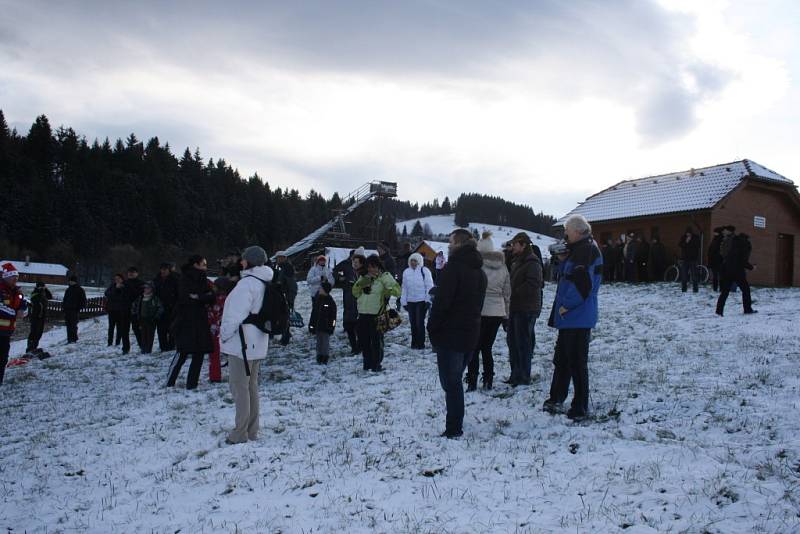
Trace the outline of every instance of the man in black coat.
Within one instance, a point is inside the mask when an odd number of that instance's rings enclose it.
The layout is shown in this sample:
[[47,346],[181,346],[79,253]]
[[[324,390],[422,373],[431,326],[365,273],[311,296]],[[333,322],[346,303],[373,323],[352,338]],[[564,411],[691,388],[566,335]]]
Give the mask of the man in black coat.
[[207,274],[207,259],[196,254],[183,266],[179,284],[178,302],[176,307],[175,338],[177,351],[171,363],[166,387],[174,386],[181,368],[187,357],[192,356],[185,389],[193,389],[197,387],[204,357],[213,351],[213,342],[208,322],[207,306],[214,303],[215,297],[208,283]]
[[525,232],[520,232],[512,240],[512,251],[514,259],[510,272],[511,292],[507,333],[511,371],[509,382],[513,387],[530,384],[532,357],[535,345],[535,323],[540,314],[542,303],[542,268],[540,258],[537,256],[529,237]]
[[742,233],[734,235],[735,227],[729,226],[724,229],[723,243],[727,238],[730,243],[722,247],[723,261],[721,275],[720,292],[715,312],[722,317],[724,311],[724,307],[731,288],[734,283],[741,289],[742,295],[743,313],[748,314],[758,313],[752,307],[750,287],[746,277],[746,270],[751,270],[755,267],[749,261],[752,248],[748,236]]
[[449,438],[455,438],[463,434],[464,398],[462,378],[470,357],[477,346],[480,330],[481,314],[488,279],[482,269],[483,260],[476,247],[476,242],[471,233],[463,229],[457,229],[451,233],[448,263],[439,277],[427,328],[431,342],[436,352],[440,384],[445,392],[446,408],[446,426],[442,436]]
[[62,309],[64,314],[67,332],[67,343],[74,343],[78,341],[78,326],[80,310],[85,307],[87,302],[85,292],[78,282],[77,276],[72,275],[69,279],[69,286],[65,292],[62,303]]
[[691,228],[687,226],[684,236],[682,236],[678,244],[680,251],[680,276],[682,292],[687,292],[688,280],[691,276],[693,292],[698,293],[698,275],[697,270],[700,257],[700,240],[698,236],[692,232]]
[[31,323],[27,344],[27,352],[30,352],[38,348],[39,342],[43,333],[48,305],[48,301],[52,299],[53,295],[43,282],[36,282],[36,286],[30,298],[31,304],[28,317]]
[[714,291],[719,291],[720,287],[720,278],[723,261],[721,250],[723,227],[716,227],[713,232],[714,234],[708,249],[708,264],[712,279],[712,286]]
[[[134,315],[131,311],[133,304],[143,293],[144,281],[139,278],[139,272],[137,267],[132,266],[127,269],[127,278],[124,283],[125,290],[128,301],[128,311],[127,311],[131,330],[132,328],[138,346],[142,348],[141,334],[138,315]],[[124,330],[123,335],[127,336],[128,332]]]
[[650,277],[651,280],[656,282],[663,281],[665,269],[666,269],[666,249],[658,236],[653,236],[649,252],[648,265]]
[[[274,276],[273,280],[277,280],[283,289],[290,312],[293,312],[298,289],[295,270],[293,264],[289,261],[285,251],[279,251],[276,255],[276,262],[273,268],[274,272]],[[290,342],[291,336],[290,326],[287,320],[286,330],[283,333],[280,341],[281,345],[286,346]]]
[[130,320],[130,313],[131,305],[128,298],[124,284],[124,277],[119,273],[114,275],[112,284],[105,290],[106,308],[108,316],[108,324],[107,343],[109,347],[114,343],[115,330],[116,332],[116,345],[123,344],[123,354],[128,354],[130,350],[130,342],[128,333],[130,326],[127,322]]
[[[334,275],[338,284],[342,289],[343,315],[342,323],[344,331],[347,333],[352,355],[360,354],[361,350],[357,334],[357,324],[358,318],[357,301],[352,292],[353,286],[358,277],[356,269],[353,265],[353,259],[355,256],[355,250],[351,250],[348,259],[339,263],[335,268]],[[363,258],[361,255],[356,261],[359,268],[363,267]]]
[[153,279],[154,293],[159,299],[163,307],[164,311],[157,323],[157,332],[160,350],[166,352],[174,350],[174,341],[170,327],[174,318],[173,314],[178,298],[178,294],[179,276],[172,269],[172,264],[166,262],[161,264],[159,271],[159,275]]

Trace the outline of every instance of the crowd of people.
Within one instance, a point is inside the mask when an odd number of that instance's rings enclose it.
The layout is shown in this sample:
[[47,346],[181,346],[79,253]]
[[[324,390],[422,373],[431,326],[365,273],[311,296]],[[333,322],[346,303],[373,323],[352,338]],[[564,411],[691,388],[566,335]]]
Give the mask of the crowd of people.
[[[405,310],[410,328],[410,349],[425,350],[427,338],[436,354],[440,384],[445,394],[446,415],[443,436],[453,438],[463,434],[464,392],[477,390],[479,378],[484,389],[493,389],[495,374],[493,348],[501,328],[506,332],[510,373],[505,382],[514,388],[531,385],[531,364],[536,341],[536,324],[543,307],[544,272],[541,252],[522,231],[497,251],[490,232],[477,239],[468,230],[456,229],[450,234],[448,257],[440,253],[426,265],[426,259],[406,246],[395,259],[385,244],[379,245],[377,254],[367,255],[363,247],[351,250],[347,260],[331,267],[325,255],[316,256],[305,277],[312,306],[307,329],[315,338],[316,363],[326,366],[331,360],[330,341],[338,323],[339,312],[332,291],[342,289],[342,327],[347,336],[351,355],[362,355],[363,371],[384,372],[384,335],[402,320],[398,312]],[[227,359],[229,384],[236,408],[235,422],[226,442],[234,444],[256,439],[259,431],[258,375],[261,361],[266,358],[270,339],[277,337],[283,346],[292,342],[291,321],[277,322],[271,330],[258,325],[267,298],[279,294],[288,314],[293,318],[297,286],[295,268],[284,251],[277,252],[274,264],[260,246],[250,246],[240,254],[236,250],[221,261],[222,274],[210,281],[207,258],[192,255],[178,273],[171,263],[162,264],[155,279],[142,281],[136,266],[116,275],[104,294],[108,318],[107,344],[129,354],[131,331],[142,355],[152,353],[156,337],[161,352],[174,352],[165,383],[174,386],[185,362],[190,361],[185,385],[190,390],[198,387],[205,355],[209,355],[209,382],[222,382],[222,354]],[[553,359],[554,368],[549,395],[542,408],[549,413],[562,413],[571,383],[574,395],[565,416],[579,421],[589,413],[588,353],[590,338],[598,316],[597,293],[602,279],[646,281],[663,263],[663,245],[655,238],[649,245],[634,234],[616,244],[608,241],[601,251],[592,238],[590,224],[578,214],[565,221],[565,249],[553,250],[557,287],[547,324],[558,330]],[[745,313],[753,313],[746,271],[753,268],[749,261],[751,247],[747,236],[728,226],[717,228],[708,250],[714,290],[720,291],[716,312],[721,316],[731,289],[740,288]],[[28,304],[16,284],[18,275],[12,264],[4,264],[0,289],[0,384],[7,360],[10,336]],[[698,291],[697,267],[701,253],[700,238],[688,227],[679,244],[682,291]],[[36,349],[43,332],[50,290],[39,282],[30,299],[28,351]],[[86,294],[73,276],[62,300],[68,343],[78,342],[78,313],[86,303]],[[397,310],[389,304],[395,297]]]

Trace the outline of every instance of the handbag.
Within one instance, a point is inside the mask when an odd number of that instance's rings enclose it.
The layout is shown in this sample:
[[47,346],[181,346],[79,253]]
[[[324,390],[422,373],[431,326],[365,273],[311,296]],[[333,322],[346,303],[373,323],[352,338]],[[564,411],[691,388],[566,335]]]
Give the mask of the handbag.
[[290,327],[299,328],[304,327],[304,321],[301,315],[296,311],[292,310],[290,314],[288,322]]
[[384,307],[377,317],[376,324],[376,329],[379,333],[383,334],[396,328],[402,323],[402,318],[396,309],[388,309]]
[[289,316],[288,323],[290,327],[299,328],[304,327],[304,320],[300,313],[292,309]]

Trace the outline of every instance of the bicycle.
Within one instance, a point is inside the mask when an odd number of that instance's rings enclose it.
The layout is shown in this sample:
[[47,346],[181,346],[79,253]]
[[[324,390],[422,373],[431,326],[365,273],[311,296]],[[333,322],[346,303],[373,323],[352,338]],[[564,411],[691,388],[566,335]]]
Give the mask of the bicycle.
[[[665,282],[680,282],[680,263],[672,264],[665,270],[664,277]],[[696,267],[696,274],[698,282],[704,284],[708,282],[710,278],[710,271],[705,265],[699,264]]]

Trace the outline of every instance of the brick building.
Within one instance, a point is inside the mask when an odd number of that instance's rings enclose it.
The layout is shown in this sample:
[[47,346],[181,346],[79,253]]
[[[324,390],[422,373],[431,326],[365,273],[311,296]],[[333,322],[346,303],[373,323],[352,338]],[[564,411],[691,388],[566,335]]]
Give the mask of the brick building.
[[800,232],[800,195],[792,181],[752,161],[744,160],[681,172],[623,181],[588,198],[556,223],[560,226],[568,216],[577,213],[584,215],[593,227],[593,234],[599,243],[633,232],[648,240],[657,235],[667,249],[668,261],[673,261],[678,253],[678,242],[688,226],[702,238],[703,264],[707,263],[708,244],[714,227],[733,224],[738,231],[750,235],[752,246],[751,262],[758,267],[748,275],[753,284],[769,286],[800,286],[800,248],[796,240]]

